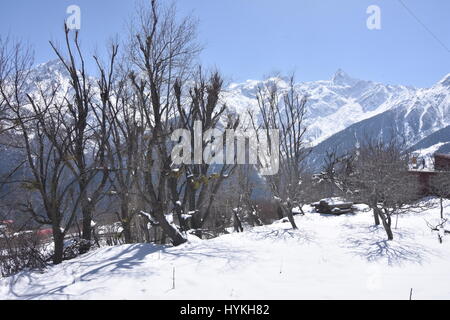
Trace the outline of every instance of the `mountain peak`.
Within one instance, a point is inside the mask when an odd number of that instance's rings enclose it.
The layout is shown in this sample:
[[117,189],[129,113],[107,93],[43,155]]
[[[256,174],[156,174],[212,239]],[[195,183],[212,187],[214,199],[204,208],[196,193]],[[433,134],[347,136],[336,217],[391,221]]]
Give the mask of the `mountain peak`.
[[355,84],[358,80],[351,77],[343,70],[342,69],[338,69],[333,76],[331,80],[333,84],[338,85],[351,85]]
[[59,73],[63,75],[64,76],[69,76],[68,72],[63,63],[59,59],[55,59],[47,62],[36,65],[34,69],[35,74],[40,78],[47,78],[52,74]]
[[439,85],[440,83],[441,85],[446,87],[450,87],[450,73],[446,75],[443,79],[439,81]]

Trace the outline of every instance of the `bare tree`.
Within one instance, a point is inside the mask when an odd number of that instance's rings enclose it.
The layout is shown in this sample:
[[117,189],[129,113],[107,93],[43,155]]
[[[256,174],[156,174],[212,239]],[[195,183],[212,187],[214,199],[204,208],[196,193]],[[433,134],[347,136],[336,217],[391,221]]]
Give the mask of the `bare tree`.
[[321,173],[316,175],[315,184],[324,182],[326,185],[326,191],[327,196],[352,196],[352,190],[349,189],[350,183],[348,180],[353,170],[353,166],[357,153],[353,150],[340,155],[335,147],[333,150],[327,151]]
[[129,52],[130,68],[129,77],[141,120],[141,127],[143,139],[141,157],[139,163],[140,170],[136,172],[135,186],[141,200],[148,209],[150,215],[169,237],[174,245],[178,245],[187,241],[175,225],[168,222],[165,216],[169,209],[168,205],[170,198],[167,185],[171,171],[171,159],[168,147],[172,127],[171,123],[176,111],[172,90],[176,80],[185,79],[188,74],[192,60],[200,50],[195,42],[196,26],[195,22],[189,17],[179,20],[174,7],[161,7],[157,0],[152,0],[150,8],[142,7],[136,18],[137,24],[132,30],[129,45]]
[[409,155],[403,151],[402,145],[395,140],[385,142],[371,139],[365,142],[361,147],[356,149],[344,158],[340,171],[333,176],[334,180],[354,200],[368,204],[373,211],[376,225],[382,224],[387,234],[388,240],[393,240],[392,223],[392,216],[408,210],[413,210],[413,203],[418,197],[418,184],[414,177],[408,173]]
[[[28,99],[31,106],[31,111],[26,105],[24,98],[17,95],[9,96],[3,86],[1,91],[10,109],[15,116],[17,134],[21,137],[27,161],[27,167],[31,172],[31,177],[25,177],[22,182],[22,187],[30,193],[22,205],[23,210],[31,214],[38,223],[52,225],[53,235],[55,247],[53,261],[56,264],[61,262],[63,258],[63,240],[65,234],[72,224],[76,216],[73,183],[69,177],[68,161],[66,154],[65,142],[68,134],[64,129],[61,119],[62,113],[54,107],[55,99],[58,87],[48,88],[40,88],[39,93],[33,96],[28,95]],[[15,67],[14,76],[17,80],[29,66],[24,60],[18,65],[18,61],[14,61]],[[19,93],[20,87],[16,82],[14,91]],[[25,57],[17,59],[28,59]]]
[[[290,77],[288,91],[281,93],[276,81],[268,80],[258,88],[257,99],[261,117],[260,122],[251,114],[253,126],[255,130],[263,130],[268,142],[271,140],[270,133],[272,129],[278,129],[280,133],[279,149],[280,153],[279,166],[279,173],[266,178],[269,185],[277,202],[280,214],[287,216],[293,228],[297,229],[292,213],[292,209],[297,205],[301,209],[305,202],[302,196],[302,181],[304,173],[304,168],[303,161],[309,152],[305,142],[304,135],[306,131],[306,127],[304,123],[304,119],[306,112],[306,97],[300,93],[295,87],[294,76]],[[272,146],[274,149],[278,146]]]
[[119,78],[113,83],[112,92],[113,99],[108,100],[107,105],[108,112],[106,120],[110,129],[111,134],[107,156],[108,162],[108,166],[111,172],[110,177],[110,184],[108,194],[114,199],[118,199],[118,209],[116,213],[123,229],[123,233],[126,243],[131,243],[135,241],[132,234],[132,222],[134,217],[144,209],[143,204],[138,205],[138,193],[137,186],[138,172],[142,170],[141,162],[141,158],[145,150],[145,142],[148,137],[145,133],[145,120],[139,104],[139,100],[129,82],[129,71],[122,66],[119,74]]
[[[87,189],[99,170],[96,162],[84,162],[83,172],[79,171],[80,164],[78,156],[84,157],[86,150],[86,140],[82,137],[87,129],[86,98],[75,97],[83,100],[83,107],[72,103],[73,92],[55,79],[49,83],[39,81],[29,76],[32,63],[29,51],[19,45],[12,47],[11,52],[7,61],[9,73],[1,75],[0,90],[2,97],[6,104],[14,125],[11,130],[20,143],[18,146],[24,155],[23,179],[9,182],[20,183],[22,188],[28,195],[21,204],[21,209],[31,215],[37,223],[52,226],[54,245],[53,263],[60,263],[64,257],[64,238],[76,220],[80,208],[87,199]],[[66,64],[67,70],[75,70]]]
[[440,217],[443,222],[444,220],[444,199],[449,198],[450,196],[450,172],[442,171],[434,173],[431,177],[430,182],[430,193],[435,196],[439,198],[440,202]]
[[262,226],[263,224],[259,215],[260,208],[258,206],[252,198],[254,189],[256,184],[255,179],[251,177],[252,170],[255,169],[250,165],[242,165],[238,168],[237,177],[237,183],[239,198],[238,202],[240,207],[244,209],[248,223],[253,226]]
[[[92,238],[92,219],[95,208],[102,195],[109,173],[105,158],[108,135],[106,124],[106,116],[107,104],[110,98],[110,89],[112,85],[112,72],[107,73],[104,69],[100,69],[100,78],[98,82],[99,96],[95,96],[92,82],[87,74],[85,67],[85,60],[80,47],[78,30],[74,32],[73,38],[71,38],[71,31],[65,25],[65,42],[67,57],[51,42],[50,43],[60,62],[64,66],[70,77],[69,91],[65,98],[64,109],[68,116],[60,118],[68,134],[66,143],[68,155],[73,161],[74,165],[69,167],[77,178],[77,182],[80,194],[80,207],[82,215],[82,237],[86,242],[86,247],[82,251],[87,251]],[[117,46],[113,44],[110,65],[114,66],[115,58],[117,54]],[[96,58],[99,67],[101,68],[99,63]]]
[[445,226],[448,220],[449,219],[441,219],[440,223],[436,224],[438,225],[433,225],[427,221],[427,225],[431,230],[432,231],[438,232],[438,239],[439,243],[443,244],[443,237],[448,234],[450,234],[450,230],[445,229]]
[[[200,163],[189,165],[184,165],[180,168],[184,173],[185,178],[181,180],[182,188],[175,188],[176,179],[170,180],[172,188],[172,198],[175,203],[181,199],[183,203],[179,207],[183,212],[192,212],[191,225],[197,235],[201,237],[201,230],[210,215],[212,206],[216,195],[225,180],[231,176],[236,168],[236,164],[212,164],[204,161]],[[206,140],[196,136],[195,126],[199,124],[202,133],[219,127],[221,118],[224,118],[227,109],[226,105],[220,102],[220,96],[222,92],[223,81],[218,72],[212,73],[207,80],[200,69],[196,74],[195,82],[193,86],[189,91],[189,103],[186,108],[183,104],[182,86],[180,79],[175,85],[175,95],[177,103],[177,109],[179,116],[180,127],[189,130],[191,138],[191,145],[195,145],[195,139],[202,139],[201,145],[203,151],[208,145],[213,143],[212,139]],[[239,118],[229,113],[224,124],[225,129],[235,129],[239,124]],[[225,151],[225,141],[223,148]]]
[[[9,67],[8,59],[9,59],[7,50],[8,46],[8,39],[3,39],[0,35],[0,81],[5,81],[8,77],[9,70],[6,69]],[[4,99],[2,94],[0,97],[0,134],[6,130],[6,125],[5,121],[7,118],[7,105]]]
[[26,103],[26,92],[29,86],[28,79],[33,61],[33,53],[31,47],[19,41],[12,40],[8,37],[3,39],[0,35],[0,87],[1,91],[0,98],[0,133],[4,133],[9,131],[15,127],[16,123],[11,111],[11,105],[19,105]]

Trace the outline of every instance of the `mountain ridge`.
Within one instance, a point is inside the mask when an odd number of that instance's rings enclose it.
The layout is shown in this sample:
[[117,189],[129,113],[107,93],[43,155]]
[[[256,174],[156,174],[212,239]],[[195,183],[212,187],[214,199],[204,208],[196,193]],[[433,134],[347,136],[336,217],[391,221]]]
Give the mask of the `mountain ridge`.
[[[390,131],[405,139],[407,146],[411,147],[428,136],[450,125],[450,72],[430,88],[417,88],[409,86],[385,84],[368,80],[357,79],[348,74],[342,69],[338,69],[328,80],[323,80],[295,83],[295,88],[308,97],[306,123],[307,128],[306,139],[308,144],[314,148],[309,163],[316,170],[321,164],[320,158],[324,157],[326,151],[337,146],[341,146],[342,152],[360,142],[368,135],[384,139],[390,138]],[[249,80],[238,83],[230,83],[224,90],[222,97],[223,101],[233,110],[244,118],[249,110],[254,112],[258,111],[256,96],[258,87],[264,83],[271,82],[275,83],[283,94],[289,89],[289,80],[274,76],[265,80]],[[57,81],[62,80],[65,85],[69,84],[70,78],[61,61],[53,60],[46,63],[37,65],[32,71],[32,76],[40,82],[52,82],[55,76]]]

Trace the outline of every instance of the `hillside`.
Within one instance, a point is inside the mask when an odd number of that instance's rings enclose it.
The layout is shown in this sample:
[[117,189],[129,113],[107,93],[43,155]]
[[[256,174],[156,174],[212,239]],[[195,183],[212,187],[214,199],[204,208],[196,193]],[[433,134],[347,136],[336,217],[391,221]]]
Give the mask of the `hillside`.
[[[325,216],[312,212],[307,205],[308,213],[304,216],[297,216],[296,220],[300,230],[291,231],[289,223],[277,222],[271,225],[249,229],[243,233],[234,233],[211,240],[200,240],[191,236],[189,243],[175,248],[145,244],[125,245],[98,249],[73,260],[49,268],[43,272],[23,272],[13,277],[0,280],[0,299],[181,299],[409,299],[410,291],[413,287],[413,299],[450,299],[450,289],[446,280],[450,277],[450,238],[446,237],[443,244],[438,243],[437,234],[430,231],[424,220],[432,222],[438,219],[438,209],[433,209],[419,213],[410,213],[399,217],[394,241],[386,243],[384,229],[373,227],[373,219],[370,212],[360,211],[355,215],[335,216]],[[446,201],[446,212],[449,219],[450,201]]]
[[[298,90],[308,96],[306,123],[307,129],[305,137],[314,148],[308,159],[309,166],[314,171],[320,169],[327,151],[337,148],[339,152],[344,152],[363,142],[369,137],[374,137],[388,142],[393,136],[403,138],[406,147],[410,147],[450,124],[450,73],[430,88],[417,88],[389,85],[354,78],[339,69],[330,80],[326,80],[300,83],[295,86]],[[240,114],[244,114],[247,109],[257,109],[255,96],[258,87],[265,82],[262,81],[248,81],[241,84],[231,84],[224,97],[230,107],[237,109]],[[275,82],[282,92],[289,86],[284,79],[272,78],[265,81]]]
[[[311,144],[315,145],[355,123],[372,117],[413,100],[419,89],[398,85],[387,85],[370,81],[353,78],[340,68],[329,80],[322,80],[297,83],[295,88],[308,97],[306,121],[308,128],[306,137]],[[233,83],[227,88],[224,98],[228,105],[242,114],[248,109],[257,109],[256,94],[258,87],[265,83],[275,83],[282,93],[290,87],[286,79],[274,77],[263,81],[249,80],[243,83]]]
[[[410,149],[411,151],[422,152],[422,153],[426,150],[431,150],[431,152],[446,153],[450,153],[450,126],[448,126],[440,130],[439,130],[428,136],[416,144]],[[426,152],[425,153],[427,156]]]

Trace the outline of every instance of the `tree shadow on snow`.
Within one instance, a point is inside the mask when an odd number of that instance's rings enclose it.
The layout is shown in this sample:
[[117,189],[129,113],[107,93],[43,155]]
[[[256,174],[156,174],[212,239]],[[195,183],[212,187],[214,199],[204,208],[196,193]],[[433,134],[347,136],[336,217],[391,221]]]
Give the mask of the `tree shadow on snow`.
[[[162,261],[177,263],[177,267],[182,267],[184,263],[189,264],[193,262],[198,264],[209,263],[213,259],[223,260],[223,270],[236,269],[242,266],[242,262],[250,263],[257,260],[250,250],[245,250],[239,247],[223,243],[214,244],[212,240],[199,242],[192,245],[188,244],[178,247],[169,247],[160,245],[144,244],[132,245],[105,259],[109,252],[117,249],[117,247],[112,247],[102,251],[100,255],[96,250],[81,256],[74,261],[67,261],[58,266],[50,267],[43,274],[35,271],[23,272],[11,278],[9,285],[9,294],[18,299],[28,300],[35,299],[64,299],[79,298],[88,293],[105,291],[107,288],[97,284],[82,292],[77,290],[74,294],[69,293],[71,286],[96,280],[101,276],[105,278],[112,277],[116,274],[123,275],[128,272],[127,277],[132,277],[135,271],[138,276],[143,269],[132,270],[143,263],[147,256],[160,251]],[[149,276],[155,273],[149,267],[145,272]],[[48,281],[43,276],[56,280],[54,282]],[[184,259],[180,262],[176,261],[179,257]]]
[[350,250],[350,252],[365,259],[370,262],[385,260],[389,266],[399,266],[405,263],[423,264],[429,256],[437,254],[435,252],[415,241],[413,232],[406,230],[392,230],[394,234],[394,241],[387,241],[384,229],[380,226],[367,226],[367,224],[344,224],[343,226],[347,228],[346,236],[342,237],[343,239],[342,247]]
[[[52,284],[47,283],[40,284],[43,279],[42,274],[34,271],[24,272],[12,277],[9,287],[9,293],[16,298],[26,300],[52,297],[53,298],[69,299],[74,295],[63,292],[68,288],[73,285],[80,282],[88,282],[94,280],[99,273],[113,275],[118,272],[122,272],[125,270],[130,270],[141,264],[147,255],[161,250],[161,246],[157,246],[148,244],[137,244],[128,247],[117,254],[105,260],[103,260],[100,256],[98,260],[93,259],[98,252],[94,251],[81,256],[75,262],[67,261],[58,266],[49,267],[44,274],[51,278],[64,280],[71,279],[63,285],[57,285],[49,290]],[[27,292],[23,293],[18,293],[15,286],[22,286],[22,281],[27,281]],[[81,295],[95,291],[103,290],[103,287],[96,287],[81,293]],[[110,251],[114,249],[114,246],[102,252],[102,257]],[[79,275],[78,270],[88,269]],[[65,264],[71,264],[69,269],[64,267]],[[80,296],[79,291],[75,296]],[[93,269],[89,268],[96,267]],[[126,257],[123,256],[130,255]]]
[[291,241],[295,242],[299,244],[304,244],[311,243],[315,242],[315,235],[311,232],[307,232],[306,230],[300,229],[295,230],[290,227],[288,228],[273,229],[263,228],[256,228],[250,231],[249,237],[250,237],[254,240],[270,240],[274,242],[281,240],[287,241]]
[[199,264],[211,262],[210,258],[220,260],[224,263],[224,269],[235,269],[241,267],[243,262],[252,262],[256,261],[256,258],[251,250],[247,250],[224,242],[216,243],[215,239],[203,241],[194,244],[193,246],[189,244],[182,247],[167,247],[162,249],[161,252],[165,258],[170,257],[172,261],[175,261],[181,257],[186,260],[180,263],[189,263],[194,262]]

